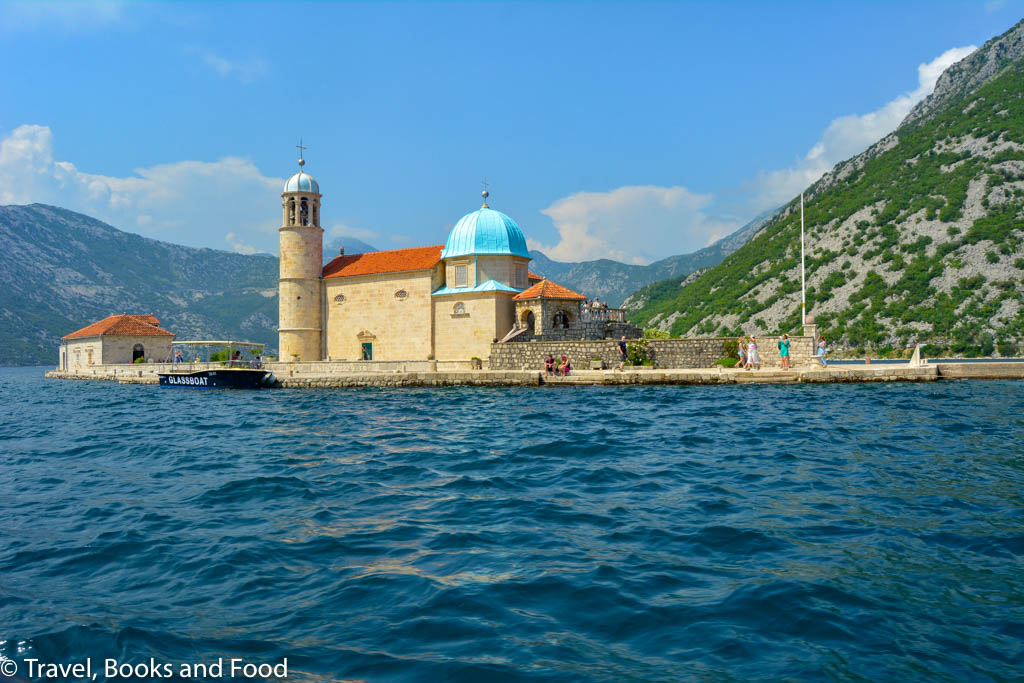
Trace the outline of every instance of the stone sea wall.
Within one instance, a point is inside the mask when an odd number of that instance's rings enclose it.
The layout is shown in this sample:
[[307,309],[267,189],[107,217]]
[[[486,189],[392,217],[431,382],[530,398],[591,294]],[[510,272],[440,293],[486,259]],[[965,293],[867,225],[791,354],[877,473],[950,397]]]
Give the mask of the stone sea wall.
[[[600,358],[606,367],[616,366],[620,363],[617,340],[586,341],[534,341],[519,343],[492,344],[488,366],[493,370],[512,370],[541,369],[545,358],[550,354],[558,358],[565,354],[576,368],[588,367],[593,359]],[[660,339],[646,340],[648,355],[653,362],[653,367],[661,369],[694,369],[714,367],[717,361],[735,354],[726,352],[725,342],[734,342],[736,338],[694,338],[690,339]],[[817,362],[813,357],[814,344],[813,337],[790,337],[791,365],[806,365]],[[778,349],[778,336],[767,336],[757,338],[762,369],[782,367]],[[626,340],[633,344],[637,340]]]

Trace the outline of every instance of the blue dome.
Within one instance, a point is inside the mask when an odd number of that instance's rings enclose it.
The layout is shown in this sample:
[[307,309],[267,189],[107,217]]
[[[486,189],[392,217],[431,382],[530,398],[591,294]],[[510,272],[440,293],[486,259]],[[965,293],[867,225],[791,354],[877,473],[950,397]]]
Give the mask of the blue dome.
[[450,232],[440,257],[445,258],[476,254],[505,254],[530,258],[524,235],[514,220],[499,211],[484,207],[463,216]]
[[319,188],[316,179],[301,171],[293,176],[286,182],[283,192],[311,192],[319,194]]

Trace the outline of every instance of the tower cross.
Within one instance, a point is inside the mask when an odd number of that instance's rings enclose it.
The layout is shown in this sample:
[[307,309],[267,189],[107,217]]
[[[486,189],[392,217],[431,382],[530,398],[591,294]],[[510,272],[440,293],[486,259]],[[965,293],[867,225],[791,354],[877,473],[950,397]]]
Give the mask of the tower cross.
[[300,137],[300,144],[296,146],[300,151],[300,159],[304,158],[303,157],[303,151],[308,148],[302,144],[302,140]]

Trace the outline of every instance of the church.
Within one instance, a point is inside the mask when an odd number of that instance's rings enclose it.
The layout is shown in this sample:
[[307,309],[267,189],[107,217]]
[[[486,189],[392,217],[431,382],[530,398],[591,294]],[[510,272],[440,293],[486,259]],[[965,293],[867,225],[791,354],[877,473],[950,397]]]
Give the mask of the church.
[[582,295],[532,274],[528,269],[530,258],[523,232],[512,218],[488,206],[486,189],[482,207],[463,216],[453,227],[444,244],[348,255],[342,253],[324,265],[320,189],[317,180],[303,170],[305,161],[299,158],[300,170],[283,186],[280,237],[279,320],[280,361],[360,360],[391,361],[399,360],[486,361],[493,343],[499,340],[541,338],[559,328],[567,332],[580,328]]

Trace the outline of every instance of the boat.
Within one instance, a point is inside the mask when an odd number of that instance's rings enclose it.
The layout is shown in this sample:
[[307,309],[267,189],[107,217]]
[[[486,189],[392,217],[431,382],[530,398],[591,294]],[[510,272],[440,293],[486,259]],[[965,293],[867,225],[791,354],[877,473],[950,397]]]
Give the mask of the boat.
[[[201,389],[248,389],[271,388],[279,385],[275,375],[262,368],[262,354],[263,344],[250,342],[212,341],[176,341],[173,346],[190,350],[190,360],[176,362],[174,370],[158,373],[160,387],[171,387]],[[237,350],[231,359],[224,361],[210,361],[210,347],[225,346],[230,354],[232,350]],[[240,358],[240,348],[248,348],[254,356],[253,360],[245,361]],[[171,348],[175,357],[181,358],[180,350]],[[206,350],[206,361],[202,360],[202,349]]]

